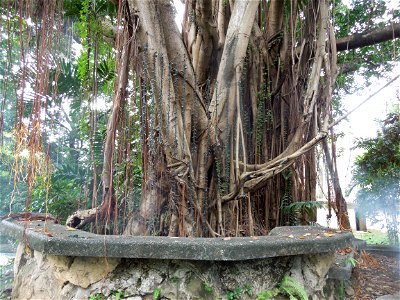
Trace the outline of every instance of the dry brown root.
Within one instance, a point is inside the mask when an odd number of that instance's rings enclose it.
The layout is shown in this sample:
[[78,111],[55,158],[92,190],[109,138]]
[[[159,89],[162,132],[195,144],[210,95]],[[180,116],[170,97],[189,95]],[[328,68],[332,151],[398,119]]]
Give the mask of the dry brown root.
[[359,256],[358,262],[360,267],[365,267],[370,266],[376,268],[383,268],[383,266],[374,258],[370,255],[364,250],[363,249],[360,253],[360,258]]
[[92,223],[96,220],[96,216],[98,213],[98,208],[92,208],[92,209],[77,211],[67,218],[66,223],[66,225],[71,227],[74,228],[81,229],[87,224]]

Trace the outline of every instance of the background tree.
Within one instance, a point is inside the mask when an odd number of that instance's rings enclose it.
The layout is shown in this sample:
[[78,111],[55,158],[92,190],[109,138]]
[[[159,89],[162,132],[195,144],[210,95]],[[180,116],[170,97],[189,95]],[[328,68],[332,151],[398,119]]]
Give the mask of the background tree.
[[[356,0],[346,5],[341,1],[335,1],[334,17],[335,31],[337,39],[338,61],[338,72],[332,104],[332,119],[338,119],[343,114],[341,107],[341,99],[345,93],[353,93],[364,88],[374,79],[384,78],[396,64],[397,48],[400,44],[398,40],[391,40],[386,34],[393,38],[398,37],[400,33],[399,20],[399,9],[388,9],[386,1],[372,1]],[[322,142],[322,150],[328,175],[327,194],[329,206],[335,210],[339,226],[348,227],[350,224],[347,216],[347,205],[339,181],[337,166],[337,151],[336,142],[342,133],[336,133],[332,127],[328,138]],[[363,79],[354,80],[358,77]]]
[[[88,94],[92,94],[87,86],[87,68],[93,71],[93,64],[87,64],[87,60],[93,60],[84,47],[81,52],[78,47],[84,43],[88,31],[93,33],[95,25],[86,21],[87,10],[82,2],[66,3],[66,12],[63,16],[62,1],[48,3],[33,1],[20,2],[4,1],[1,9],[2,55],[0,74],[4,79],[0,88],[2,97],[1,125],[0,130],[3,143],[2,152],[8,151],[10,160],[0,166],[5,175],[2,187],[2,212],[8,212],[10,199],[17,211],[23,210],[23,203],[29,197],[32,201],[25,209],[36,211],[48,210],[63,220],[76,209],[91,207],[90,197],[97,188],[91,168],[95,162],[98,166],[101,161],[106,118],[106,111],[96,108],[96,117],[90,118],[92,109],[96,104],[93,98],[85,98]],[[112,72],[108,72],[109,66],[105,53],[110,57],[113,48],[100,39],[96,40],[104,47],[98,51],[100,80],[96,81],[100,90],[97,102],[106,102],[107,96],[112,90]],[[47,46],[42,45],[44,39],[40,34],[42,27],[46,25],[40,21],[44,14],[54,19],[56,30],[47,33],[54,43],[47,48],[48,54],[43,73],[47,76],[39,77],[36,72],[41,67],[38,58],[38,48]],[[30,135],[33,129],[33,106],[35,93],[42,96],[40,103],[40,142],[33,143]],[[33,176],[28,176],[32,157],[37,157],[43,159],[36,165],[45,167],[37,170]],[[47,92],[38,90],[40,86],[48,86]],[[43,5],[50,5],[48,10],[44,10]],[[30,191],[26,191],[26,186],[31,186]],[[73,11],[68,4],[79,11]],[[107,11],[103,6],[102,12]],[[43,80],[50,81],[44,84]]]
[[364,150],[363,154],[357,156],[353,173],[354,186],[359,187],[356,196],[357,209],[374,221],[379,221],[379,214],[376,212],[382,212],[387,225],[389,240],[393,243],[399,244],[399,230],[398,226],[400,195],[400,142],[399,138],[400,134],[400,125],[399,112],[388,114],[385,120],[381,122],[382,126],[380,131],[375,138],[362,139],[358,143],[356,147]]

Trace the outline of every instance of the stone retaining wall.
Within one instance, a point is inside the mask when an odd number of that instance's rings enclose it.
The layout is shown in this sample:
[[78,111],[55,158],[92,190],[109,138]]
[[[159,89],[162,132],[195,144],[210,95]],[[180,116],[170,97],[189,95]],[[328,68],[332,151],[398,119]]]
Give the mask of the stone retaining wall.
[[351,233],[338,232],[316,227],[285,227],[275,228],[267,237],[227,238],[206,239],[202,238],[133,237],[113,236],[103,236],[75,230],[56,224],[22,220],[10,220],[0,222],[0,233],[16,238],[20,241],[15,258],[12,299],[136,299],[169,299],[173,300],[208,299],[289,299],[289,293],[301,300],[312,299],[334,299],[335,280],[330,275],[335,267],[335,250],[352,245],[353,237]]
[[[327,291],[323,292],[326,282],[327,274],[334,261],[334,254],[330,253],[280,257],[237,262],[233,261],[223,261],[207,262],[203,261],[112,258],[72,257],[48,255],[28,248],[21,244],[18,248],[14,267],[15,277],[13,286],[12,299],[89,299],[90,295],[94,299],[116,299],[116,295],[123,295],[124,299],[154,299],[158,294],[158,299],[257,299],[257,295],[267,290],[277,287],[285,275],[290,276],[303,286],[310,299],[328,299],[333,297]],[[94,298],[96,293],[98,298]]]

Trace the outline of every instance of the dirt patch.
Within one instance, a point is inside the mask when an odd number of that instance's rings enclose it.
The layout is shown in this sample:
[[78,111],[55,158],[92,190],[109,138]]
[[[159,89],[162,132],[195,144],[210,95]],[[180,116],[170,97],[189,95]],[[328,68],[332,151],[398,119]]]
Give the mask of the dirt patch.
[[359,264],[353,269],[352,284],[354,295],[351,299],[368,300],[373,300],[384,295],[396,295],[400,300],[400,264],[398,256],[391,256],[370,252],[366,252],[367,255],[362,255],[358,258]]

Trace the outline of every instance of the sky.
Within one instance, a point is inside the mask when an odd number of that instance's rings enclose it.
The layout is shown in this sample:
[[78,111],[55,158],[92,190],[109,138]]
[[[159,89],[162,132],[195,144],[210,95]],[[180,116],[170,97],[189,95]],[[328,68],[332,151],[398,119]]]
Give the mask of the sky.
[[175,20],[179,28],[181,29],[182,19],[183,21],[184,8],[184,4],[180,1],[182,0],[173,0],[174,4],[175,7],[177,12],[176,15]]

